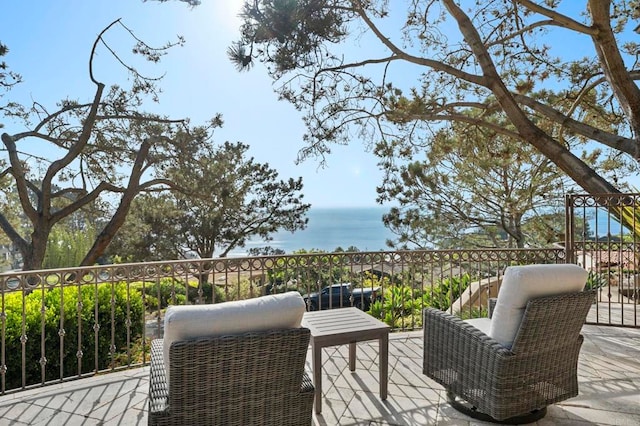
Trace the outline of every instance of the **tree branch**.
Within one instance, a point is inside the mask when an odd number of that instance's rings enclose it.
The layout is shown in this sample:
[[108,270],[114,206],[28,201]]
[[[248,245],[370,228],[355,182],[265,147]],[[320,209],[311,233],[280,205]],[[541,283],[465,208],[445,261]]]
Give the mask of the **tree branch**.
[[139,185],[138,188],[140,192],[151,192],[166,191],[166,188],[153,189],[153,187],[156,187],[160,185],[164,185],[172,189],[177,190],[181,190],[182,188],[176,185],[172,180],[160,178],[156,178],[158,179],[153,179],[145,182]]
[[0,227],[4,233],[8,236],[12,243],[15,244],[20,251],[25,250],[28,245],[27,241],[19,234],[7,219],[4,214],[0,211]]
[[485,43],[487,47],[492,47],[497,45],[501,45],[508,41],[512,39],[520,36],[537,28],[546,26],[551,25],[558,25],[552,20],[546,20],[544,21],[539,21],[532,24],[526,26],[512,33],[507,36],[497,39],[489,43]]
[[116,115],[96,115],[96,121],[109,120],[115,120],[120,119],[125,120],[138,121],[159,123],[168,124],[178,124],[185,123],[186,119],[172,119],[155,117],[151,117],[142,115],[130,114],[120,114]]
[[546,8],[530,0],[517,0],[515,1],[533,12],[538,13],[551,19],[559,25],[568,29],[589,35],[594,35],[597,31],[593,28],[585,25],[551,9]]
[[132,168],[130,178],[121,198],[118,207],[107,224],[100,233],[92,246],[81,263],[82,266],[93,264],[104,251],[124,222],[128,213],[134,198],[139,192],[140,179],[143,173],[143,168],[151,147],[151,141],[147,138],[141,145]]
[[29,186],[22,163],[17,154],[17,150],[15,142],[9,134],[3,132],[1,138],[5,146],[6,146],[11,166],[11,173],[15,181],[21,205],[26,216],[33,222],[37,221],[38,214],[30,202],[29,192],[28,190]]
[[552,107],[537,101],[525,95],[513,94],[516,101],[544,115],[551,120],[574,132],[587,138],[601,143],[614,149],[619,150],[635,157],[637,146],[637,140],[609,133],[574,119],[563,114]]
[[[597,31],[591,36],[605,76],[610,85],[612,90],[622,109],[629,120],[636,138],[640,136],[640,90],[627,70],[623,59],[618,48],[616,38],[611,26],[610,0],[589,0],[588,4],[593,20],[593,26]],[[640,159],[640,145],[633,154],[633,158]]]
[[484,75],[489,81],[488,88],[492,91],[503,110],[518,131],[521,137],[549,158],[553,158],[556,165],[589,193],[613,193],[617,192],[616,188],[600,176],[571,152],[534,124],[520,107],[498,73],[492,60],[477,30],[469,18],[454,0],[442,0],[446,8],[455,20],[466,42],[470,47]]
[[62,139],[53,137],[45,134],[39,133],[35,131],[29,131],[27,132],[22,132],[11,136],[15,140],[13,141],[18,141],[25,138],[32,137],[44,140],[52,143],[57,146],[61,148],[67,148],[60,142],[73,142],[69,139]]
[[468,73],[439,61],[418,57],[407,53],[391,42],[389,38],[385,37],[375,24],[371,21],[362,7],[356,7],[355,11],[360,16],[375,35],[391,52],[399,58],[415,64],[428,67],[448,74],[469,82],[485,87],[487,87],[488,81],[482,76]]
[[50,198],[52,182],[57,173],[73,161],[82,151],[87,144],[91,136],[93,127],[95,123],[95,119],[104,88],[104,83],[97,83],[97,87],[91,108],[83,124],[82,131],[76,142],[69,148],[67,152],[62,158],[55,161],[50,165],[42,181],[43,202],[43,206],[47,211],[50,207]]
[[93,58],[95,57],[96,49],[98,44],[101,40],[103,35],[113,26],[120,21],[120,17],[112,22],[100,32],[98,36],[95,40],[90,54],[89,67],[89,74],[91,81],[99,87],[104,85],[96,80],[94,76],[93,69]]
[[92,106],[92,104],[69,104],[52,114],[50,114],[46,117],[39,123],[35,126],[32,132],[39,132],[41,128],[59,116],[69,111],[80,109],[84,109]]
[[92,202],[96,200],[101,193],[105,191],[118,192],[122,192],[121,188],[107,182],[100,182],[92,191],[85,193],[85,195],[75,200],[61,209],[51,214],[51,223],[56,223],[71,214]]

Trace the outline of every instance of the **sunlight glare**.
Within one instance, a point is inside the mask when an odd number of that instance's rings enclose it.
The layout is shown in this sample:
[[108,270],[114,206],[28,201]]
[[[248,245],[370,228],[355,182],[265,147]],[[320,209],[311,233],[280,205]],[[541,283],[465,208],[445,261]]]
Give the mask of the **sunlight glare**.
[[241,24],[241,20],[239,16],[245,0],[227,0],[225,1],[220,1],[212,2],[214,6],[213,11],[217,22],[226,29],[237,31]]

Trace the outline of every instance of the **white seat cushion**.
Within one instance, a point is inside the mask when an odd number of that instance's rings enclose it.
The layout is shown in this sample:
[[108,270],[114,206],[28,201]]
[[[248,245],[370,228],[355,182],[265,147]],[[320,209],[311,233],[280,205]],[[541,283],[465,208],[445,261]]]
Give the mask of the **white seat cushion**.
[[550,264],[548,265],[537,265],[515,266],[506,268],[489,330],[489,336],[507,348],[511,347],[518,331],[528,301],[534,298],[582,291],[586,283],[588,272],[575,264]]
[[169,383],[169,367],[170,363],[169,348],[174,341],[190,340],[205,337],[239,334],[252,331],[264,331],[274,329],[299,328],[306,306],[302,296],[297,292],[293,291],[281,294],[265,296],[246,300],[226,302],[217,304],[199,305],[171,306],[165,311],[163,353],[167,379]]
[[471,319],[463,320],[467,323],[468,323],[473,326],[477,329],[482,332],[486,335],[489,335],[490,326],[492,321],[488,318],[475,318]]

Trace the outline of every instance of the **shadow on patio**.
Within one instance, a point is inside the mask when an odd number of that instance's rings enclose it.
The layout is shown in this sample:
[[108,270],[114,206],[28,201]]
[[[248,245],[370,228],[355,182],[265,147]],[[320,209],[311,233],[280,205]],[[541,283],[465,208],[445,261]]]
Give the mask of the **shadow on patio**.
[[[422,335],[420,331],[391,334],[389,361],[389,395],[387,401],[380,401],[378,392],[377,342],[358,344],[358,366],[353,374],[348,370],[348,345],[325,349],[323,387],[324,391],[322,415],[314,415],[314,425],[479,425],[449,407],[441,387],[422,375]],[[635,329],[584,325],[585,340],[580,357],[579,370],[580,396],[550,407],[547,416],[536,424],[543,425],[640,425],[640,329]],[[0,397],[0,424],[61,425],[130,425],[147,423],[148,367],[89,378]],[[312,358],[308,355],[308,368]]]

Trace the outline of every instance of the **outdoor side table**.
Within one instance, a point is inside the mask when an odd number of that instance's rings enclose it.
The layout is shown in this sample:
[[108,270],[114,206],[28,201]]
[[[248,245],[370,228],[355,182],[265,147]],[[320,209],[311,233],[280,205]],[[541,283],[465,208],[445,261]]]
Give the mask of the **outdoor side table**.
[[305,312],[302,322],[302,326],[310,330],[311,336],[313,379],[315,390],[315,413],[321,413],[322,383],[322,348],[336,345],[349,344],[349,366],[351,372],[356,370],[356,342],[374,340],[379,340],[379,372],[380,396],[383,401],[387,398],[388,370],[388,354],[389,326],[355,307],[321,311]]

